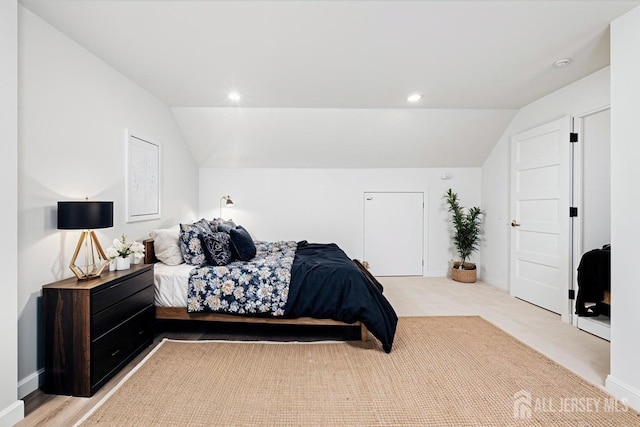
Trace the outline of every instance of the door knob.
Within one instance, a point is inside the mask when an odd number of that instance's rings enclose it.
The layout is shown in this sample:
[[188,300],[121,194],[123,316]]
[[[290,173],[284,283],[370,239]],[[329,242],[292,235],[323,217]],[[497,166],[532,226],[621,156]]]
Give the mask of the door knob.
[[511,225],[513,227],[517,227],[521,225],[520,223],[516,222],[516,220],[512,220]]

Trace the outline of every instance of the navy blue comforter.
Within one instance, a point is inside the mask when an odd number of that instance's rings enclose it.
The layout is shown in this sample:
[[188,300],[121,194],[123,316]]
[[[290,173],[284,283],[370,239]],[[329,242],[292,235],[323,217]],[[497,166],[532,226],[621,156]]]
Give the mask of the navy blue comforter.
[[391,351],[397,323],[397,315],[388,301],[375,286],[357,267],[336,244],[311,244],[305,241],[299,242],[292,268],[288,299],[284,316],[290,318],[303,317],[326,318],[349,323],[361,321],[382,344],[384,351],[388,353]]

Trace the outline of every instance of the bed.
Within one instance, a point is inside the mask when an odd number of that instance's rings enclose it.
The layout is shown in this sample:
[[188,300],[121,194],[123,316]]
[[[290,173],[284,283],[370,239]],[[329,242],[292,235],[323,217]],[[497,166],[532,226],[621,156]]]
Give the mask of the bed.
[[[380,341],[385,352],[390,352],[397,322],[397,315],[382,293],[382,287],[358,261],[350,260],[336,244],[315,244],[304,241],[295,243],[295,256],[292,263],[286,301],[279,315],[243,312],[237,309],[235,313],[224,313],[208,311],[193,311],[193,301],[197,296],[191,281],[202,276],[210,275],[221,269],[207,264],[200,267],[187,264],[167,265],[156,259],[154,240],[148,239],[144,241],[146,263],[154,263],[156,318],[167,320],[193,320],[223,322],[337,326],[360,327],[360,339],[367,340],[370,332]],[[246,265],[241,260],[229,264],[229,270]],[[274,243],[265,243],[265,247],[270,251]],[[202,296],[201,300],[212,300]]]

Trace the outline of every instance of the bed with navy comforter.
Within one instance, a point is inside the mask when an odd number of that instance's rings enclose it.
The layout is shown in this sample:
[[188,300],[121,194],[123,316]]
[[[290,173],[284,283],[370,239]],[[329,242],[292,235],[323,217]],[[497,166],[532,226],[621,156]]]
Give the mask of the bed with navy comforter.
[[382,344],[385,351],[390,353],[393,342],[398,318],[394,310],[382,293],[355,265],[336,244],[314,244],[300,241],[293,265],[288,305],[285,310],[285,316],[300,317],[329,318],[347,323],[361,321]]
[[187,308],[190,313],[206,312],[227,314],[239,316],[276,317],[291,319],[309,317],[319,319],[331,319],[350,324],[359,321],[379,340],[386,352],[391,352],[397,321],[397,315],[381,291],[336,244],[320,244],[303,242],[256,242],[257,254],[250,261],[235,261],[223,266],[204,265],[193,269],[190,273]]
[[155,263],[154,274],[156,319],[195,320],[226,322],[271,323],[309,325],[351,325],[360,327],[362,340],[366,340],[369,332],[377,338],[386,352],[391,352],[398,317],[383,294],[381,285],[359,262],[350,259],[337,245],[290,241],[271,242],[255,241],[244,227],[218,217],[210,221],[203,218],[193,223],[182,223],[177,227],[150,231],[151,238],[145,241],[145,263]]

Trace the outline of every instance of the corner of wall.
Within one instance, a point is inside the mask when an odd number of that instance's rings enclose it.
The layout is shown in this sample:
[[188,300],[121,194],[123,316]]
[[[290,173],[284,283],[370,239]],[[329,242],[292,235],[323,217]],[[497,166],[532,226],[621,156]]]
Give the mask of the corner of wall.
[[22,379],[18,383],[18,398],[22,399],[33,391],[37,390],[44,381],[44,368],[41,368]]
[[10,426],[24,418],[24,403],[17,399],[17,390],[18,336],[17,332],[18,312],[18,273],[17,269],[18,249],[17,215],[18,207],[18,167],[17,162],[18,148],[18,0],[0,2],[0,117],[0,137],[3,142],[3,154],[0,163],[3,173],[3,185],[1,190],[3,205],[3,209],[0,213],[0,220],[8,228],[4,236],[5,254],[0,261],[0,267],[3,273],[2,297],[0,301],[0,340],[4,347],[0,357],[0,426]]
[[611,242],[616,249],[611,256],[611,290],[612,300],[610,364],[611,370],[606,382],[607,389],[616,396],[628,399],[631,406],[640,410],[640,371],[638,367],[638,355],[640,351],[637,326],[640,321],[640,312],[637,308],[640,292],[637,286],[637,278],[632,268],[627,268],[637,262],[638,252],[637,235],[629,232],[637,227],[637,211],[639,206],[634,183],[640,179],[640,172],[636,160],[640,154],[640,147],[636,142],[637,118],[640,107],[640,53],[637,47],[640,36],[640,6],[611,22]]
[[626,405],[640,412],[640,390],[637,389],[629,385],[617,378],[611,375],[608,375],[605,382],[606,389],[617,399],[621,402],[623,409]]
[[24,418],[24,402],[21,400],[17,400],[12,404],[5,408],[0,411],[0,426],[13,426]]
[[503,280],[501,280],[495,277],[485,275],[481,275],[479,279],[481,281],[487,284],[503,290],[508,291],[508,284]]

